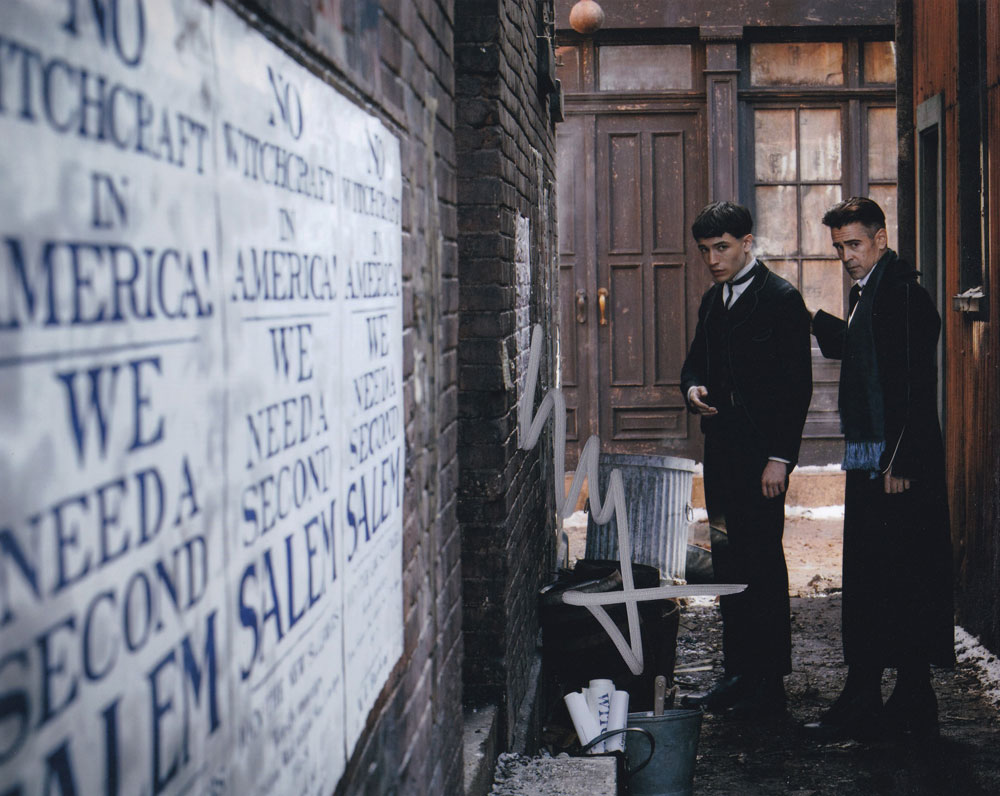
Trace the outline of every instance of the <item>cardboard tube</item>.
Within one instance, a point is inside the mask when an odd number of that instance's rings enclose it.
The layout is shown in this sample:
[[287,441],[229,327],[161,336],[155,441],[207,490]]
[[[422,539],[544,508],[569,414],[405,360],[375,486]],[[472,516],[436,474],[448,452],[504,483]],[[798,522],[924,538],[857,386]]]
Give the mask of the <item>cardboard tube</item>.
[[[629,692],[616,690],[611,696],[609,718],[607,730],[624,729],[627,724]],[[625,734],[623,733],[605,740],[606,751],[623,751],[625,747]]]
[[581,745],[585,745],[600,733],[598,720],[591,712],[586,699],[581,692],[571,692],[563,697]]
[[[592,679],[589,684],[587,692],[587,701],[591,712],[597,719],[599,727],[599,732],[605,732],[608,728],[608,723],[610,712],[611,697],[615,691],[614,683],[609,679]],[[593,748],[593,753],[603,753],[606,749],[606,742],[602,741]]]

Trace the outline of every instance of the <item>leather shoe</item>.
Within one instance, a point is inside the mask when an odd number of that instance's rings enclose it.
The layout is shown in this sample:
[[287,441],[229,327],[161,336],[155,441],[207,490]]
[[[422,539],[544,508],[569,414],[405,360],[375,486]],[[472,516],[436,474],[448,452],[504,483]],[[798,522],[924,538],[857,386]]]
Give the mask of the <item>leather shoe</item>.
[[759,677],[751,688],[726,711],[726,716],[736,719],[759,719],[776,718],[786,714],[786,697],[782,677],[778,675]]
[[725,677],[715,683],[709,691],[698,694],[688,694],[681,698],[682,707],[701,707],[710,712],[722,711],[736,704],[748,691],[752,681],[744,675],[737,674]]
[[846,692],[841,694],[831,707],[820,716],[818,720],[804,724],[803,729],[808,736],[820,741],[844,740],[851,738],[862,741],[870,741],[876,739],[882,731],[882,707],[880,699],[870,698],[862,698]]
[[901,739],[925,740],[937,737],[939,733],[936,696],[929,682],[925,682],[915,686],[904,686],[898,684],[884,706],[883,715],[887,730]]

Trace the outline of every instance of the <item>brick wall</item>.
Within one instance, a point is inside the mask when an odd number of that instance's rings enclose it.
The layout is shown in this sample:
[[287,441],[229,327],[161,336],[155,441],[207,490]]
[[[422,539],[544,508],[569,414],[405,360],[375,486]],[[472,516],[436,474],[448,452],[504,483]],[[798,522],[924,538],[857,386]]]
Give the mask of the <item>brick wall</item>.
[[404,383],[407,451],[403,556],[404,620],[404,653],[383,690],[336,792],[345,794],[456,794],[462,792],[461,734],[454,731],[461,718],[461,662],[462,658],[460,540],[456,515],[458,416],[458,302],[456,188],[454,133],[453,3],[448,0],[265,0],[241,4],[260,15],[261,26],[340,89],[382,118],[400,139],[403,183]]
[[546,328],[546,355],[540,376],[541,391],[553,384],[555,313],[553,180],[554,130],[546,96],[538,92],[538,36],[549,32],[552,3],[523,0],[457,0],[455,26],[456,94],[456,145],[458,170],[459,336],[459,460],[462,465],[457,506],[462,535],[465,652],[464,685],[466,703],[499,705],[503,740],[509,747],[517,717],[530,711],[538,624],[535,595],[553,565],[553,488],[550,448],[542,447],[526,453],[518,452],[516,412],[519,388],[527,330],[517,314],[519,257],[530,259],[529,320]]
[[551,384],[555,334],[553,129],[545,96],[537,93],[537,36],[551,26],[551,0],[230,0],[257,18],[258,25],[297,57],[387,123],[401,140],[403,187],[404,381],[407,450],[403,560],[405,650],[369,717],[367,726],[336,793],[458,794],[462,791],[461,717],[463,696],[501,702],[506,725],[530,700],[537,625],[534,595],[552,563],[552,473],[548,449],[519,454],[516,443],[517,370],[510,366],[518,357],[515,323],[515,229],[526,231],[530,265],[530,320],[547,325],[547,346],[540,381],[543,389]]

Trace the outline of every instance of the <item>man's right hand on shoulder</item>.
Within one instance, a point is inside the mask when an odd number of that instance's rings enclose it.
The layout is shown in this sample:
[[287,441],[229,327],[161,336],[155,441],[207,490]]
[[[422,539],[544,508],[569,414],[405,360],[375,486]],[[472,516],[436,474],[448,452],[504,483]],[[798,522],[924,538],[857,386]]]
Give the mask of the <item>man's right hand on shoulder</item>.
[[718,413],[718,409],[712,406],[706,402],[708,391],[705,386],[695,385],[688,390],[687,396],[689,404],[698,414],[705,416],[710,416]]

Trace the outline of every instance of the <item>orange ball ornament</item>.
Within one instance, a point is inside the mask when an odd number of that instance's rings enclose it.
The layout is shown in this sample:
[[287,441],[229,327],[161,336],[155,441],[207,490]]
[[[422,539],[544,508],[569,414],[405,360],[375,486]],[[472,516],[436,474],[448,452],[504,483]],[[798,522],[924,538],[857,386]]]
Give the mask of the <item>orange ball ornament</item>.
[[595,33],[604,24],[605,14],[599,3],[594,0],[578,0],[570,10],[569,19],[570,26],[578,33],[588,35]]

